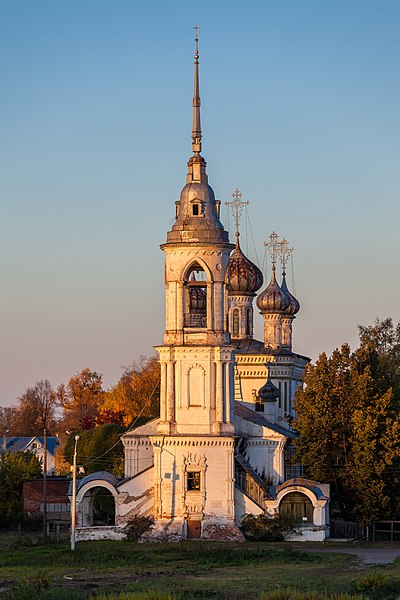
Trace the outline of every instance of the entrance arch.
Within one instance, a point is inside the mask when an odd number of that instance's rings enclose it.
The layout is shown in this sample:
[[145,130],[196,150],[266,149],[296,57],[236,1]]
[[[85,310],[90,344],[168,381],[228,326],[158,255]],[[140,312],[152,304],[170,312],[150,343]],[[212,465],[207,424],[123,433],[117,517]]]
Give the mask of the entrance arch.
[[291,518],[295,524],[312,524],[313,522],[314,507],[309,497],[303,493],[299,492],[290,492],[283,497],[278,508],[280,513]]
[[84,494],[81,500],[82,512],[82,523],[83,527],[110,526],[115,526],[115,515],[116,511],[115,506],[115,498],[111,491],[105,487],[100,485],[89,488]]

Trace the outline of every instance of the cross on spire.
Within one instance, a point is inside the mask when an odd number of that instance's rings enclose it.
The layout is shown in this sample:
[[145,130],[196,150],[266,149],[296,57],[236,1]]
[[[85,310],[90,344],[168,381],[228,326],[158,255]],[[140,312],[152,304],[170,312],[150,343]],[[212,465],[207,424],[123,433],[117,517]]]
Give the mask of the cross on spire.
[[239,229],[240,219],[243,209],[243,207],[249,205],[251,201],[242,201],[241,199],[243,196],[237,187],[233,193],[232,192],[233,201],[226,201],[225,204],[226,206],[230,206],[232,211],[233,217],[235,218],[236,234],[235,234],[238,239],[239,235]]
[[278,234],[274,231],[268,236],[269,241],[265,241],[263,245],[267,248],[271,258],[273,271],[275,268],[276,263],[278,254],[279,242],[279,238]]
[[193,107],[192,143],[192,149],[195,156],[199,156],[201,149],[201,144],[202,134],[201,130],[200,109],[201,104],[199,88],[199,63],[198,40],[198,34],[199,26],[192,27],[195,31],[195,43],[194,66],[194,84]]
[[200,26],[196,25],[197,26],[193,26],[193,28],[195,31],[195,58],[199,59],[198,58],[198,32],[200,28]]
[[279,242],[278,243],[278,249],[277,249],[279,257],[281,262],[282,268],[282,272],[285,276],[286,272],[286,269],[287,261],[294,251],[294,247],[289,247],[289,242],[284,238]]

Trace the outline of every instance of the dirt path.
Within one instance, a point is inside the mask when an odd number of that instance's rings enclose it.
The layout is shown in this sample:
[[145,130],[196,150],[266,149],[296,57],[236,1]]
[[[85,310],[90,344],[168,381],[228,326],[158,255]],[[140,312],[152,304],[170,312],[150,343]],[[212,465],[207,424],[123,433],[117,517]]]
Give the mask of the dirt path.
[[392,564],[396,558],[400,557],[400,548],[347,548],[307,548],[306,552],[324,553],[347,554],[355,555],[364,565],[383,565]]

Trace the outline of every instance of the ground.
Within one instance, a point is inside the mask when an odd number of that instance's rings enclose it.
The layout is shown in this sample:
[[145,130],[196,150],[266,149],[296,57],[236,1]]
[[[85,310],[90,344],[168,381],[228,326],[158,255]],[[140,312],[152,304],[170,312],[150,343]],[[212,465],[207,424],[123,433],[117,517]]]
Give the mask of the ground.
[[363,559],[379,561],[383,558],[394,560],[400,553],[399,546],[333,545],[321,544],[317,547],[290,543],[232,543],[228,544],[193,542],[177,544],[137,544],[133,542],[83,542],[78,544],[76,552],[73,556],[67,543],[52,544],[47,547],[33,545],[27,540],[8,539],[3,537],[0,551],[0,597],[12,600],[48,599],[73,600],[96,599],[100,593],[135,592],[158,592],[169,593],[171,599],[185,600],[206,598],[228,600],[259,600],[267,590],[288,590],[353,593],[364,592],[363,598],[396,600],[400,593],[400,565],[398,561],[378,567],[364,564]]

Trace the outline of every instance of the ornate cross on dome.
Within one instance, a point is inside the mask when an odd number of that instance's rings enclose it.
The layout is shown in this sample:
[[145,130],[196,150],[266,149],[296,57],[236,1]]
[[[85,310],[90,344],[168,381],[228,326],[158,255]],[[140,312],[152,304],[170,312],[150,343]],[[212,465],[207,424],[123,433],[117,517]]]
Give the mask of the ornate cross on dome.
[[289,243],[284,237],[279,243],[278,241],[278,246],[277,251],[281,262],[282,268],[282,273],[285,274],[286,272],[286,268],[287,262],[290,257],[294,251],[294,247],[289,248]]
[[269,241],[265,241],[264,244],[265,247],[268,248],[272,263],[272,267],[275,271],[275,267],[278,255],[279,243],[279,238],[278,234],[274,231],[268,236]]
[[197,26],[193,26],[193,28],[195,31],[195,54],[198,54],[198,32],[200,28],[200,26],[196,25]]
[[241,199],[243,196],[237,187],[233,193],[232,192],[233,201],[228,202],[226,200],[225,205],[231,207],[233,216],[235,218],[236,234],[235,234],[238,239],[239,235],[239,229],[240,219],[243,209],[243,207],[249,205],[251,201],[242,201]]

